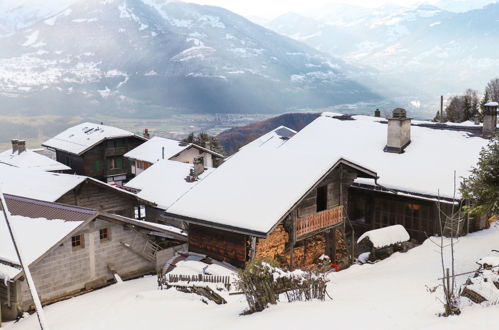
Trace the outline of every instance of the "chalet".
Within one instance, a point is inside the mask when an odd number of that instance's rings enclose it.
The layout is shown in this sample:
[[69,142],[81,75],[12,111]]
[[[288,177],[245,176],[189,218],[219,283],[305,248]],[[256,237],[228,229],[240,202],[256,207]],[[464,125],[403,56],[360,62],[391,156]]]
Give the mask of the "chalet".
[[159,137],[152,137],[151,139],[123,155],[130,161],[132,174],[138,175],[154,164],[162,160],[171,160],[189,164],[193,164],[196,157],[203,157],[204,166],[210,168],[219,166],[224,158],[224,156],[210,150],[191,143],[185,143],[170,139]]
[[[11,224],[15,231],[22,254],[31,272],[43,305],[48,304],[74,296],[116,282],[115,274],[125,280],[156,272],[156,254],[181,245],[186,239],[185,235],[177,230],[141,221],[84,208],[40,201],[17,196],[5,195],[8,208],[11,214]],[[1,319],[12,320],[22,313],[33,309],[33,303],[2,213],[0,220],[0,290]],[[158,245],[157,237],[162,238]]]
[[[396,109],[389,119],[365,116],[349,116],[326,113],[311,123],[286,143],[303,150],[315,147],[308,141],[315,141],[318,145],[322,141],[339,141],[323,151],[338,154],[353,162],[366,166],[376,171],[379,177],[375,179],[356,178],[349,190],[348,217],[357,236],[368,230],[399,224],[403,225],[414,239],[421,242],[429,236],[441,233],[438,221],[439,210],[450,215],[454,204],[455,210],[460,204],[460,196],[457,190],[454,200],[454,172],[455,170],[458,188],[460,178],[468,176],[472,167],[477,163],[480,150],[489,142],[482,137],[482,127],[464,124],[456,126],[420,121],[414,121],[407,117],[404,109]],[[483,224],[468,217],[457,230],[461,234],[482,228]],[[449,223],[443,223],[450,230]]]
[[325,152],[326,143],[313,141],[315,148],[294,148],[291,142],[298,137],[299,133],[286,142],[277,138],[267,144],[264,139],[259,139],[250,146],[244,148],[194,186],[167,209],[166,217],[189,224],[189,250],[241,266],[253,258],[270,257],[292,267],[308,267],[324,254],[329,255],[333,261],[344,258],[345,243],[343,234],[348,203],[348,188],[356,178],[377,178],[375,172],[352,162],[333,152]]
[[14,140],[12,142],[12,148],[0,153],[0,163],[20,168],[34,169],[43,171],[54,172],[67,172],[71,171],[71,168],[44,155],[38,152],[41,150],[33,149],[26,149],[26,141],[22,140]]
[[141,199],[132,193],[102,182],[96,179],[83,176],[66,174],[45,172],[41,171],[17,168],[0,163],[0,186],[4,193],[42,200],[50,202],[54,202],[91,208],[97,210],[121,215],[134,218],[136,211],[140,210],[140,206],[149,205],[154,207],[154,204]]
[[57,161],[69,166],[77,174],[92,177],[109,183],[114,182],[119,184],[127,180],[131,175],[131,167],[129,161],[123,157],[126,153],[143,143],[146,139],[130,132],[118,128],[92,123],[86,122],[67,129],[56,136],[44,142],[42,146],[55,151]]
[[157,162],[139,175],[128,182],[124,187],[136,193],[139,198],[154,203],[145,206],[145,220],[172,225],[179,227],[184,228],[184,224],[178,221],[174,221],[164,216],[164,212],[167,208],[188,191],[201,180],[211,173],[214,169],[204,167],[204,163],[202,159],[196,158],[193,164],[184,163],[165,159]]

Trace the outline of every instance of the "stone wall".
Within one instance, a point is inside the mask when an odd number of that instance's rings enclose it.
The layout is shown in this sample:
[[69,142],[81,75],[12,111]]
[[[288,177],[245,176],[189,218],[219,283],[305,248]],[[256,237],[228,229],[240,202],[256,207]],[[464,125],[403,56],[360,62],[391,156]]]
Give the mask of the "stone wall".
[[[87,289],[104,285],[113,280],[113,275],[108,268],[108,264],[112,264],[117,273],[124,279],[138,276],[155,271],[155,264],[126,247],[120,242],[131,244],[133,241],[135,247],[146,243],[146,235],[132,230],[127,230],[121,225],[99,220],[95,220],[80,231],[84,236],[84,248],[73,248],[71,244],[71,238],[69,238],[56,248],[50,252],[34,265],[30,267],[35,284],[43,302],[49,301]],[[20,295],[18,302],[20,310],[27,311],[33,303],[25,280],[18,281],[20,288]],[[101,241],[98,233],[101,228],[108,228],[109,239]]]

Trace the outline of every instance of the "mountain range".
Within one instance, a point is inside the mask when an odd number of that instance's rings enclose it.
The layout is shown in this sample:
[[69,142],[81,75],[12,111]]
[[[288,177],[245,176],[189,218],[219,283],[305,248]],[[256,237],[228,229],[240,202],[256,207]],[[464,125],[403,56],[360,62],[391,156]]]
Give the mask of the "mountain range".
[[480,9],[480,4],[484,5],[491,1],[452,1],[446,0],[439,2],[446,10],[438,6],[423,4],[413,8],[407,8],[391,5],[372,9],[347,5],[334,4],[306,13],[291,13],[281,16],[266,24],[268,28],[305,43],[321,51],[341,58],[358,67],[366,66],[375,70],[373,81],[368,85],[376,91],[376,85],[388,96],[403,103],[412,103],[416,108],[423,103],[438,102],[439,96],[463,92],[467,88],[475,88],[481,92],[489,80],[495,78],[499,70],[499,57],[493,49],[499,41],[499,3],[492,3]]
[[160,117],[170,113],[277,113],[304,108],[316,108],[344,104],[378,101],[382,98],[357,80],[360,69],[337,58],[320,52],[300,42],[273,32],[225,9],[186,3],[155,0],[58,0],[58,5],[67,5],[63,10],[57,6],[40,11],[24,11],[22,6],[12,8],[1,15],[8,17],[24,18],[15,24],[5,24],[0,31],[0,91],[0,111],[5,114],[101,114],[122,116]]

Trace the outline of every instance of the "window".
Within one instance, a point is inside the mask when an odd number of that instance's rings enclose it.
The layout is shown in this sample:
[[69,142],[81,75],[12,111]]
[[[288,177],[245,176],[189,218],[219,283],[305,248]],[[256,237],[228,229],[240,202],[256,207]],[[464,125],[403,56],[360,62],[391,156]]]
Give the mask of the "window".
[[101,242],[103,241],[107,241],[111,238],[109,236],[109,232],[108,228],[104,228],[99,230],[99,237]]
[[320,187],[317,188],[316,207],[316,211],[318,212],[323,211],[327,209],[327,194],[328,192],[327,185]]
[[116,157],[112,158],[108,158],[107,161],[108,169],[122,169],[123,167],[123,159],[120,157]]
[[84,246],[84,238],[83,234],[79,234],[81,235],[76,235],[71,237],[71,244],[73,248],[74,249],[83,248]]

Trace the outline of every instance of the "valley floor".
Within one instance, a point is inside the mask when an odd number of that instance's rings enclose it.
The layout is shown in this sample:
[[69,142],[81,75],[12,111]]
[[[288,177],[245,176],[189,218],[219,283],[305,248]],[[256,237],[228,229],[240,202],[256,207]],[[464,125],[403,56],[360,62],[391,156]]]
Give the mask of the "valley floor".
[[[398,253],[383,261],[371,265],[353,266],[346,270],[330,275],[329,293],[334,300],[288,303],[283,298],[280,303],[262,312],[247,316],[239,315],[247,306],[243,296],[229,296],[227,305],[204,304],[198,296],[177,292],[172,289],[163,291],[157,290],[156,277],[151,276],[114,285],[76,298],[50,305],[45,308],[51,330],[116,329],[204,329],[331,329],[343,327],[350,329],[482,329],[497,329],[499,324],[499,305],[487,306],[474,305],[462,298],[462,315],[446,318],[436,316],[443,308],[438,299],[439,293],[429,293],[426,288],[437,286],[440,275],[440,261],[437,246],[428,240],[424,244],[404,254]],[[456,273],[474,270],[478,267],[476,263],[481,257],[494,254],[491,249],[499,249],[499,225],[492,228],[460,238],[456,246]],[[37,329],[37,315],[31,315],[16,323],[4,324],[7,329],[14,330]],[[463,282],[467,277],[462,275],[458,281]]]

